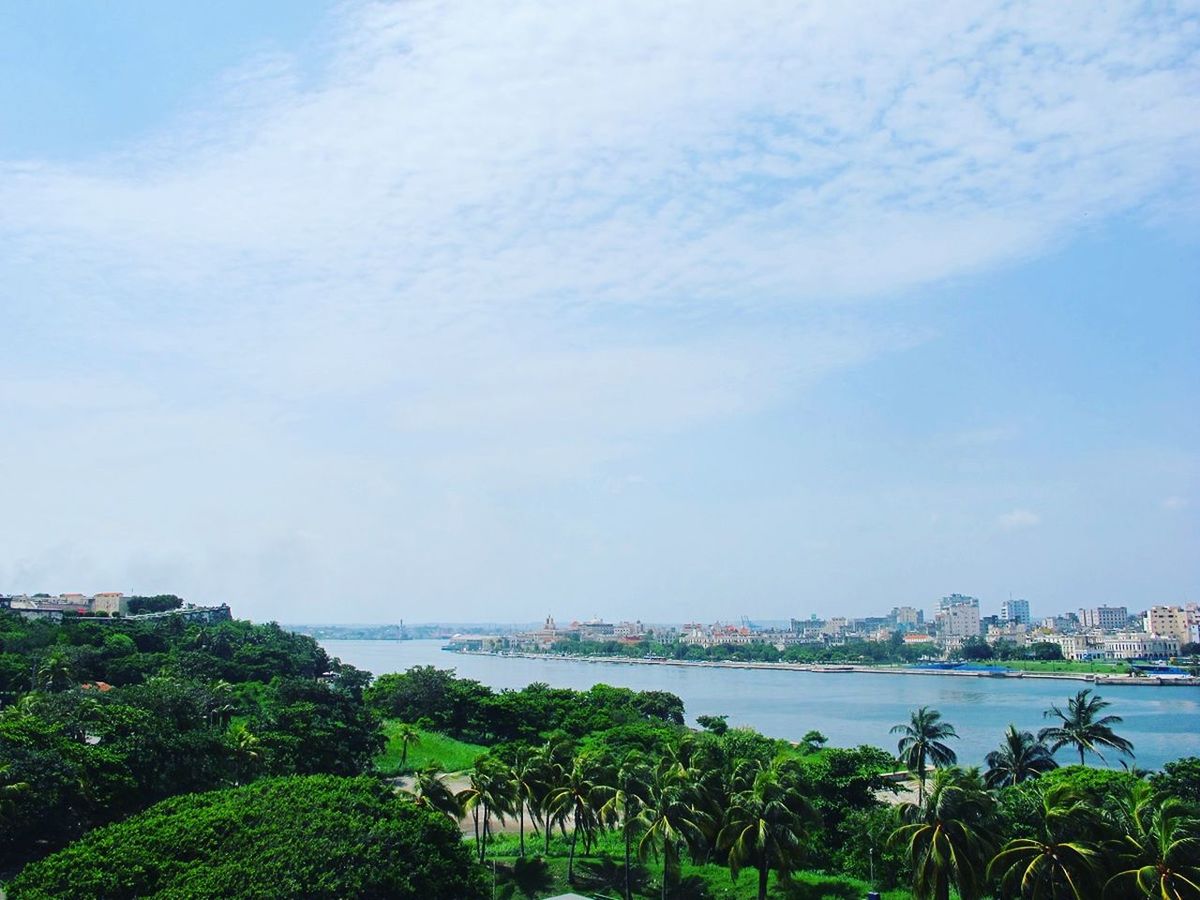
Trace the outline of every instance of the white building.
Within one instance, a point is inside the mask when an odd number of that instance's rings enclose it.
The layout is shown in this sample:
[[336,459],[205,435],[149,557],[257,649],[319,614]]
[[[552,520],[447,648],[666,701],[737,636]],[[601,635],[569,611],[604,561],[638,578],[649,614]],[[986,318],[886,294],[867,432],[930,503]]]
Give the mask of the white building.
[[1106,636],[1103,642],[1105,657],[1112,659],[1163,658],[1177,655],[1179,651],[1179,642],[1175,638],[1157,636],[1139,632],[1125,632]]
[[1129,615],[1126,607],[1113,607],[1101,606],[1099,607],[1079,610],[1080,627],[1085,629],[1116,630],[1126,629],[1128,623]]
[[981,635],[981,620],[978,599],[958,594],[953,594],[941,599],[936,617],[937,628],[939,635],[947,644],[960,643],[963,639]]

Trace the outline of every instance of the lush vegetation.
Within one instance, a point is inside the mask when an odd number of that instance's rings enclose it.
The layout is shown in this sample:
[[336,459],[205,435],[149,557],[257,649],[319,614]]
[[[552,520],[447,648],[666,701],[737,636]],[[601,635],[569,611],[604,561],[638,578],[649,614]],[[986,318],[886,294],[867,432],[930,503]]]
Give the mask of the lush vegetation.
[[46,854],[98,826],[124,818],[172,795],[238,784],[266,775],[317,774],[356,775],[368,769],[384,744],[380,722],[360,701],[366,674],[332,660],[310,639],[292,635],[274,626],[235,622],[201,627],[170,618],[151,623],[126,620],[65,619],[61,625],[0,613],[0,670],[4,707],[0,714],[0,872]]
[[484,874],[472,863],[457,827],[443,816],[419,808],[374,779],[322,776],[264,779],[247,786],[183,796],[164,801],[128,820],[96,830],[64,850],[26,868],[10,889],[18,898],[89,898],[198,897],[416,898],[450,900],[484,896]]
[[[77,619],[54,625],[0,617],[0,670],[5,688],[0,734],[0,864],[18,875],[15,896],[350,896],[472,896],[494,871],[500,896],[543,896],[575,886],[616,896],[861,897],[868,884],[919,898],[1192,897],[1200,870],[1196,804],[1200,801],[1200,760],[1182,759],[1152,775],[1055,763],[1055,749],[1087,761],[1132,753],[1107,703],[1086,690],[1047,710],[1047,726],[1036,735],[1009,727],[982,771],[957,766],[954,728],[933,709],[921,708],[897,726],[895,754],[873,747],[833,748],[814,730],[794,746],[706,715],[698,732],[685,728],[679,697],[598,685],[584,692],[538,685],[503,692],[428,666],[371,679],[325,655],[313,640],[269,626]],[[899,764],[913,773],[917,795],[898,805],[885,776]]]
[[391,720],[384,723],[386,743],[383,753],[376,759],[376,767],[382,774],[393,774],[424,769],[431,765],[444,772],[459,772],[470,768],[477,757],[487,752],[487,747],[458,740],[441,733],[414,728],[398,721]]
[[578,737],[638,723],[650,723],[670,727],[682,727],[684,711],[682,701],[675,695],[659,691],[640,692],[599,684],[585,692],[553,688],[538,682],[520,690],[496,692],[475,680],[456,678],[451,671],[425,666],[379,677],[364,693],[367,706],[383,717],[393,718],[470,742],[486,744],[517,740],[533,741],[554,730]]

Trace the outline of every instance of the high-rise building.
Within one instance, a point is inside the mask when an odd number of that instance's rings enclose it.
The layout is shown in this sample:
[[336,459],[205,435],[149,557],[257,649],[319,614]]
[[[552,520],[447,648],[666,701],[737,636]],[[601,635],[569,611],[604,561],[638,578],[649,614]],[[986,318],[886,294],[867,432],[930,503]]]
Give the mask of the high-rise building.
[[904,606],[892,609],[891,617],[894,621],[897,628],[902,631],[917,630],[924,624],[924,610],[908,606]]
[[1144,625],[1145,631],[1151,635],[1172,638],[1178,641],[1180,645],[1197,641],[1200,622],[1194,621],[1197,617],[1194,609],[1187,609],[1176,606],[1152,606],[1145,615]]
[[1002,621],[1012,623],[1027,625],[1031,624],[1029,602],[1024,599],[1011,599],[1003,602],[1000,617]]
[[959,594],[952,594],[941,599],[936,617],[938,631],[943,639],[959,639],[981,635],[981,622],[978,599]]
[[1126,607],[1111,607],[1101,606],[1095,608],[1079,610],[1080,627],[1087,629],[1120,630],[1127,626],[1129,615]]

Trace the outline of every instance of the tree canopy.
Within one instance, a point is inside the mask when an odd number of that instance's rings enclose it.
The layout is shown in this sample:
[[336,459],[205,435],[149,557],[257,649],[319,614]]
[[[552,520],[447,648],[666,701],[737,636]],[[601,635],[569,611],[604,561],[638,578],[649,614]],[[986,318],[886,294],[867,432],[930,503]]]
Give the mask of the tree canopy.
[[126,821],[99,828],[69,847],[25,869],[12,885],[13,895],[25,898],[138,898],[200,896],[235,898],[290,896],[313,898],[410,898],[454,900],[483,896],[483,874],[472,863],[457,827],[441,814],[421,808],[372,779],[309,776],[265,779],[243,787],[182,796],[167,800]]

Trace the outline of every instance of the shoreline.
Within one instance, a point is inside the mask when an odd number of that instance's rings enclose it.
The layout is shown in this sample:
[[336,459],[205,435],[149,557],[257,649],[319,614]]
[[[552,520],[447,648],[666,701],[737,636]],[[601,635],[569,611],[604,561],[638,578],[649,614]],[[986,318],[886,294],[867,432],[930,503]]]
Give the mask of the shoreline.
[[475,656],[545,660],[566,660],[582,662],[686,667],[777,670],[819,673],[857,673],[870,674],[932,676],[971,678],[1063,680],[1107,685],[1200,687],[1200,678],[1190,677],[1135,676],[1095,673],[1048,672],[1030,672],[1022,670],[996,671],[941,669],[922,669],[899,666],[873,666],[857,664],[834,664],[736,661],[732,660],[691,660],[653,659],[617,656],[581,656],[513,651],[499,653],[479,650],[453,650],[443,647],[444,652]]

